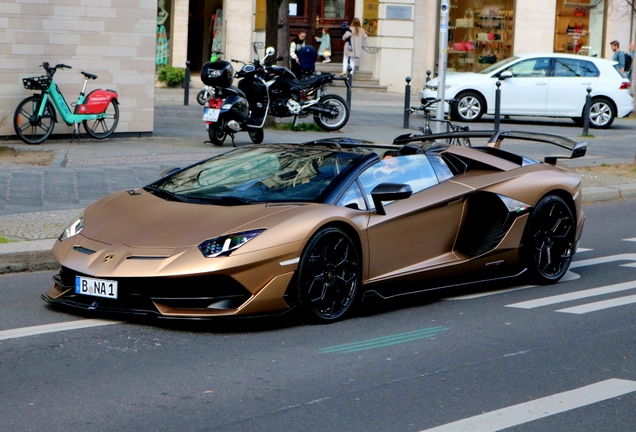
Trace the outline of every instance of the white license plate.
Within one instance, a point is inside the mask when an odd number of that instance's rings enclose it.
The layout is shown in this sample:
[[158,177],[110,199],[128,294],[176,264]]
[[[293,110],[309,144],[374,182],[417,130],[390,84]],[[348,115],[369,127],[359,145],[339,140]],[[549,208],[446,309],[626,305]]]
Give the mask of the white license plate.
[[218,119],[220,113],[220,109],[206,108],[205,109],[204,115],[202,120],[205,121],[216,122]]
[[76,276],[75,287],[75,293],[80,294],[105,298],[117,299],[118,291],[118,282],[110,280],[96,279]]

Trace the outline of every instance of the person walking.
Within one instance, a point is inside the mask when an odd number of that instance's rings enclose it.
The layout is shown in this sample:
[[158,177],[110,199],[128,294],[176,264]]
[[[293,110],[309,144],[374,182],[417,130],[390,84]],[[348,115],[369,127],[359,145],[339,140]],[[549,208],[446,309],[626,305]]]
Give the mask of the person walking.
[[342,76],[347,76],[347,67],[351,66],[351,74],[353,75],[355,68],[356,59],[361,57],[362,49],[362,43],[363,39],[367,39],[366,33],[362,27],[359,18],[354,18],[350,26],[342,37],[343,41],[349,40],[350,43],[345,42],[343,53],[343,72]]
[[297,79],[301,79],[301,70],[299,62],[298,53],[305,45],[305,40],[306,34],[304,30],[300,30],[297,37],[292,40],[290,47],[291,67],[291,71],[296,75]]
[[613,61],[617,61],[620,71],[624,73],[625,71],[625,53],[620,50],[620,43],[616,40],[615,40],[611,42],[610,43],[611,48],[614,53],[612,59]]
[[318,55],[324,57],[323,63],[327,63],[331,62],[330,55],[331,57],[331,42],[330,35],[327,28],[323,26],[322,33],[321,37],[315,36],[315,40],[320,43],[318,50]]

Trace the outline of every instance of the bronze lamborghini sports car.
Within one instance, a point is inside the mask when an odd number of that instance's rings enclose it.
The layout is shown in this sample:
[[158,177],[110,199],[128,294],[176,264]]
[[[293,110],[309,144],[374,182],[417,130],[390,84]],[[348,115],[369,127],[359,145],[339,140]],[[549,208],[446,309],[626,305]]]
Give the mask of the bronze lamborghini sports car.
[[[297,307],[318,321],[329,322],[343,318],[369,294],[385,298],[481,281],[526,276],[545,284],[557,282],[569,268],[586,218],[581,209],[581,178],[577,173],[556,164],[557,159],[584,156],[587,145],[556,136],[518,132],[476,131],[422,136],[401,136],[391,145],[374,145],[341,137],[299,144],[245,146],[169,173],[146,187],[114,193],[91,205],[63,232],[53,249],[54,258],[62,265],[51,290],[42,297],[49,302],[86,310],[177,318],[205,318],[282,313]],[[507,142],[514,148],[525,148],[530,144],[549,143],[569,155],[545,157],[542,162],[504,149]],[[447,145],[448,141],[471,145]]]

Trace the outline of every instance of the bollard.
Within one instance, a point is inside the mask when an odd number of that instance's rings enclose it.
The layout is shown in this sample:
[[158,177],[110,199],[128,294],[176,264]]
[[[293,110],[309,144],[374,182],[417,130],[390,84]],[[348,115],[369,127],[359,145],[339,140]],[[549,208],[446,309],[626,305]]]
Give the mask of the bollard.
[[499,131],[500,127],[500,110],[501,94],[500,85],[501,87],[501,83],[498,79],[496,82],[496,87],[497,87],[496,91],[495,102],[495,112],[494,129],[495,131]]
[[186,61],[185,75],[184,84],[184,105],[187,106],[189,105],[189,96],[190,74],[190,62]]
[[431,79],[431,72],[432,74],[431,70],[427,70],[426,73],[427,77],[426,78],[426,83],[428,83]]
[[588,136],[589,132],[590,113],[591,105],[591,94],[592,88],[588,86],[586,90],[587,92],[585,104],[583,116],[583,131],[582,136]]
[[351,102],[352,74],[352,70],[351,66],[348,66],[347,69],[347,77],[346,77],[348,85],[347,86],[347,90],[346,101],[350,111],[351,111]]
[[411,87],[410,83],[412,78],[408,76],[404,79],[406,80],[405,92],[404,107],[404,111],[403,128],[408,129],[409,127],[410,100]]

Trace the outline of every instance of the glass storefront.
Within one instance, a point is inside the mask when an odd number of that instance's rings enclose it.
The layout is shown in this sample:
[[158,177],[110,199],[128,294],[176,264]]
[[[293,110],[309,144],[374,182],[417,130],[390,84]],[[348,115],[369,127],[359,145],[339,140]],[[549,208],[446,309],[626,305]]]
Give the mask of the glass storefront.
[[557,4],[557,12],[555,28],[555,34],[554,51],[565,53],[595,56],[601,56],[603,49],[604,9],[604,0],[577,0],[571,1],[563,0],[559,0]]
[[449,25],[448,70],[461,72],[472,71],[478,71],[496,62],[512,55],[514,20],[514,0],[501,0],[485,2],[481,0],[453,0],[450,6]]

